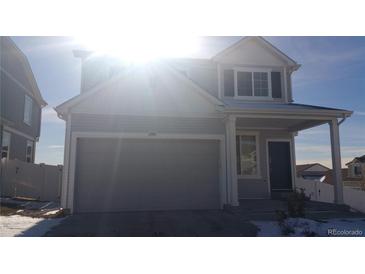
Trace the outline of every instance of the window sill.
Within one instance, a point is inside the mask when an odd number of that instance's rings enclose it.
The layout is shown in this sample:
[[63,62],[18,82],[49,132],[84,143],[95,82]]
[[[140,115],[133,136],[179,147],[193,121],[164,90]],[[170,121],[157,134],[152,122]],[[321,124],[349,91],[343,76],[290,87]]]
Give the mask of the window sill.
[[237,178],[240,179],[255,179],[260,180],[258,179],[263,179],[261,175],[249,176],[251,175],[237,175]]

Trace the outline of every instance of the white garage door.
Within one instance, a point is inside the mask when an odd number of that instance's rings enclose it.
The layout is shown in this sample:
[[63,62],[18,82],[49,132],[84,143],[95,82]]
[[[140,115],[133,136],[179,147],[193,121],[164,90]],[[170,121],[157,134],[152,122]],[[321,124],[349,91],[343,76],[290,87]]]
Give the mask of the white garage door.
[[74,198],[75,212],[105,212],[129,210],[159,210],[182,209],[210,209],[219,208],[219,140],[173,140],[115,139],[83,138],[77,141],[77,150],[75,184],[75,194]]

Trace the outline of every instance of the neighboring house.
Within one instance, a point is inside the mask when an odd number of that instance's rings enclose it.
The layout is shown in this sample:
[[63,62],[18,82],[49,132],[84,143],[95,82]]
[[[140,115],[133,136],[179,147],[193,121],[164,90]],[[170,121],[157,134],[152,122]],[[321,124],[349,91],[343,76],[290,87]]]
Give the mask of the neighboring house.
[[293,103],[292,74],[301,66],[261,37],[246,37],[207,60],[195,59],[162,60],[144,65],[122,66],[80,50],[74,54],[82,59],[82,84],[81,93],[55,108],[59,116],[66,121],[65,152],[61,204],[73,212],[82,212],[138,210],[195,209],[218,209],[225,205],[238,206],[240,199],[249,199],[279,197],[295,188],[295,166],[294,137],[298,131],[329,123],[331,140],[332,162],[334,168],[335,202],[343,203],[339,133],[339,125],[353,113],[346,110]]
[[[365,155],[364,155],[360,157],[356,157],[351,161],[345,164],[349,168],[346,168],[342,169],[342,179],[344,186],[350,187],[358,189],[365,190]],[[331,172],[329,172],[326,176],[325,183],[332,184],[334,183],[333,180]]]
[[[296,165],[297,177],[307,180],[311,180],[324,183],[334,185],[333,174],[333,170],[325,166],[318,163],[313,163],[309,164]],[[363,189],[365,186],[365,182],[363,179],[363,177],[358,175],[358,171],[356,170],[357,166],[358,160],[363,157],[359,157],[345,165],[350,165],[350,168],[341,168],[341,175],[343,186],[348,187],[359,189]],[[353,166],[350,164],[352,163],[356,164]],[[352,175],[356,173],[357,175]]]
[[[360,177],[354,177],[350,175],[349,174],[349,169],[347,168],[343,168],[341,171],[343,184],[345,187],[349,187],[357,189],[365,190],[365,182],[364,178]],[[333,185],[334,183],[333,179],[332,170],[329,170],[325,176],[323,183],[325,183]]]
[[345,164],[348,166],[348,177],[351,178],[361,178],[365,180],[365,155],[364,155],[360,157],[356,157],[350,162]]
[[325,176],[330,169],[327,167],[318,163],[311,163],[313,164],[308,164],[296,165],[296,169],[297,175],[298,178],[302,178],[308,180],[314,180],[322,182],[325,178]]
[[9,37],[0,37],[0,96],[0,133],[1,153],[1,158],[14,159],[29,162],[34,162],[35,152],[35,146],[40,136],[41,110],[46,104],[41,95],[29,64],[26,57]]

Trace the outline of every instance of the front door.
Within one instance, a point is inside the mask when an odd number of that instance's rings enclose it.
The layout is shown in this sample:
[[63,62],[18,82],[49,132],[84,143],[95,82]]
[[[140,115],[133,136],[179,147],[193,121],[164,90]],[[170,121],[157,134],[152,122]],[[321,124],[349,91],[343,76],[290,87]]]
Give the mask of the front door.
[[268,145],[269,155],[269,170],[271,193],[273,194],[279,192],[285,192],[292,191],[292,171],[291,158],[290,143],[289,141],[269,141]]

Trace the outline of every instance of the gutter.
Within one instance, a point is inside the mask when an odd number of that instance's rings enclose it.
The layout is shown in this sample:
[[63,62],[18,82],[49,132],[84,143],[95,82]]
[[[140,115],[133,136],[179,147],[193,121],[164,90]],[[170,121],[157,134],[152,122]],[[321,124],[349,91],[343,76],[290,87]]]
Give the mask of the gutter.
[[238,114],[242,113],[243,114],[277,114],[286,115],[291,114],[296,115],[327,116],[334,116],[338,118],[346,118],[351,116],[353,112],[352,111],[340,110],[325,110],[322,112],[315,111],[311,110],[305,110],[300,111],[291,109],[289,110],[264,109],[243,109],[237,108],[239,109],[233,109],[223,110],[224,113]]

